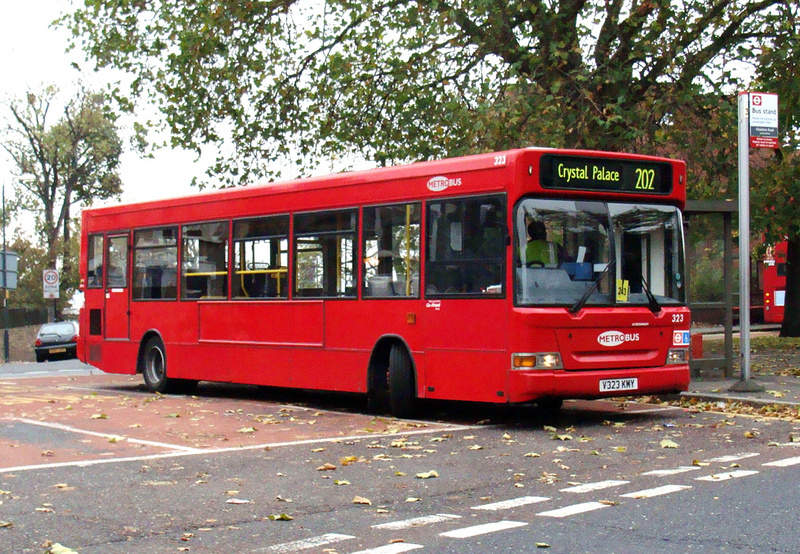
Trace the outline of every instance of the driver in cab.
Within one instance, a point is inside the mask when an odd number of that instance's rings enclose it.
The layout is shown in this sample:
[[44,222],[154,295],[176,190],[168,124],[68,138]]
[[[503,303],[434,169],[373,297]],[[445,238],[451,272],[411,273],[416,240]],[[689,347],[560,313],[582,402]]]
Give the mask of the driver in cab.
[[557,267],[559,260],[559,246],[554,242],[547,240],[547,232],[544,222],[537,220],[532,220],[528,225],[527,230],[529,239],[525,251],[525,265],[529,267]]

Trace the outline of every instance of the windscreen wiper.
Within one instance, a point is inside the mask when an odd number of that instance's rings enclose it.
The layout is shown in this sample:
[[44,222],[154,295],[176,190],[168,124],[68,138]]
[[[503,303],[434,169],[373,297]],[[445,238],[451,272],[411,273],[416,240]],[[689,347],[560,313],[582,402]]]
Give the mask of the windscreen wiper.
[[641,282],[643,290],[648,299],[648,309],[655,314],[661,311],[661,307],[655,297],[652,293],[649,286],[643,276],[641,278]]
[[611,267],[615,265],[616,260],[613,260],[608,263],[597,279],[593,282],[592,286],[588,288],[581,298],[568,310],[572,313],[576,313],[581,310],[590,297],[597,289],[600,283],[609,271]]

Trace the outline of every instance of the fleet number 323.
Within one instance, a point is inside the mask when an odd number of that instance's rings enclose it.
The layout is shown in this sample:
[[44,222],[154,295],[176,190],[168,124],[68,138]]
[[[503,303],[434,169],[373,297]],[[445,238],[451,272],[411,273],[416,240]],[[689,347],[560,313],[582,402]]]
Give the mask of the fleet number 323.
[[637,168],[635,171],[637,178],[635,189],[638,190],[654,190],[655,170],[653,169],[645,169]]

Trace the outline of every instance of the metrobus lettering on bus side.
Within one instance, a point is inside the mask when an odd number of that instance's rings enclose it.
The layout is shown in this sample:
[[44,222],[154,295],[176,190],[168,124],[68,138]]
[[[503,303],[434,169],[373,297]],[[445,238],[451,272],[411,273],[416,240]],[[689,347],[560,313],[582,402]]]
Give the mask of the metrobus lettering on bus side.
[[[432,399],[502,403],[536,402],[542,407],[557,408],[563,399],[667,393],[689,388],[688,343],[680,337],[691,324],[687,307],[681,211],[686,201],[686,165],[679,160],[621,153],[528,148],[277,183],[203,192],[189,197],[86,209],[82,212],[80,280],[86,303],[80,312],[79,358],[108,373],[141,374],[149,392],[187,392],[205,381],[361,393],[370,411],[411,417],[418,402]],[[615,293],[615,282],[628,282],[628,295],[622,300]]]

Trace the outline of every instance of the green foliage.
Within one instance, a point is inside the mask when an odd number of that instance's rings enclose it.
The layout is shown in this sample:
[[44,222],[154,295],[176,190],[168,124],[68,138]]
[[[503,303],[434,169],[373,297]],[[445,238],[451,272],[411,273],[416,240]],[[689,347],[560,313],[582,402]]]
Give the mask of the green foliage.
[[[122,142],[117,133],[114,114],[110,111],[104,96],[83,91],[65,105],[61,118],[54,123],[48,118],[57,102],[57,90],[51,87],[38,94],[29,92],[25,101],[13,101],[8,105],[11,116],[8,121],[2,146],[10,155],[16,167],[15,198],[8,205],[10,213],[29,212],[35,221],[34,232],[45,249],[46,266],[60,269],[62,276],[62,295],[70,294],[77,284],[77,269],[78,249],[72,237],[72,210],[74,206],[87,206],[96,200],[112,198],[121,192],[121,183],[118,173]],[[20,262],[27,264],[38,263],[38,250],[31,247],[27,249],[35,260]],[[37,288],[41,296],[41,282]]]
[[[97,66],[121,68],[133,74],[131,89],[116,91],[125,108],[143,100],[161,108],[174,144],[197,150],[214,143],[223,153],[211,171],[229,184],[247,184],[260,175],[301,174],[312,171],[320,159],[364,158],[380,165],[530,145],[597,148],[648,153],[681,151],[703,160],[697,173],[705,179],[701,196],[728,189],[729,172],[720,173],[716,165],[731,152],[713,141],[715,130],[729,136],[729,106],[717,100],[737,88],[730,60],[757,61],[757,45],[778,45],[793,29],[780,18],[796,14],[797,6],[780,0],[731,0],[533,2],[402,0],[263,1],[86,0],[83,7],[61,19]],[[683,140],[712,142],[706,154]],[[702,129],[710,114],[718,129]]]
[[[37,308],[48,304],[52,305],[52,301],[43,299],[43,289],[42,274],[43,270],[52,267],[49,262],[47,249],[36,245],[30,239],[23,237],[16,237],[8,246],[9,250],[16,252],[19,256],[18,279],[18,286],[16,290],[9,292],[9,308]],[[57,302],[57,308],[59,312],[68,306],[70,299],[78,287],[79,276],[77,262],[69,268],[68,273],[60,272],[60,296]],[[70,240],[69,249],[70,255],[77,261],[79,250],[79,235],[75,232]]]

